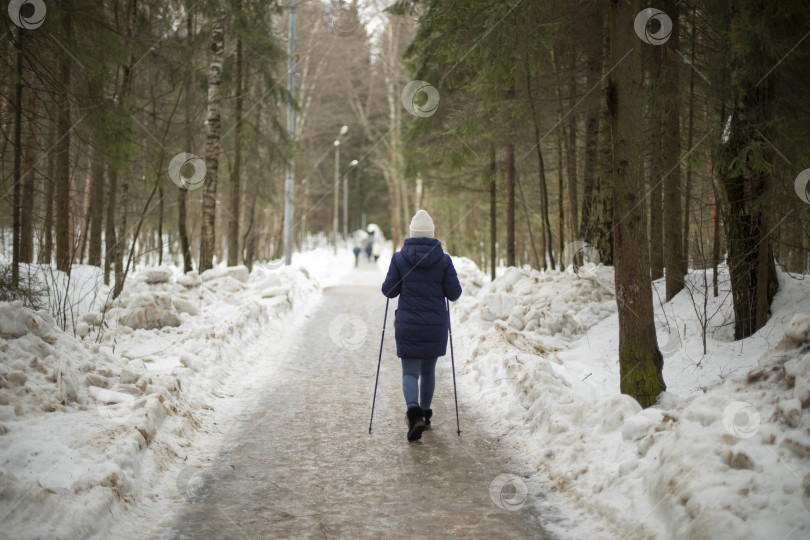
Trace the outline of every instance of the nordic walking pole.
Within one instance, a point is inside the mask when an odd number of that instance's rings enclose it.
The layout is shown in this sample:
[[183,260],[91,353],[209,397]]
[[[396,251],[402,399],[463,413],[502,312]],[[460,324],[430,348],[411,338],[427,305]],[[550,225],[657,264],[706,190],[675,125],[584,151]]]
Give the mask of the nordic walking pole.
[[373,433],[372,432],[372,428],[373,416],[376,399],[376,394],[379,376],[380,367],[383,344],[386,324],[388,307],[390,299],[387,298],[383,325],[380,349],[377,372],[375,382],[374,394],[371,413],[371,417],[369,427],[369,434]]
[[460,428],[458,407],[456,385],[456,381],[454,363],[454,359],[452,337],[452,331],[450,322],[450,318],[449,299],[446,299],[447,310],[448,316],[448,326],[449,336],[451,355],[451,363],[453,375],[454,397],[455,401],[455,405],[457,420],[457,433],[460,437]]

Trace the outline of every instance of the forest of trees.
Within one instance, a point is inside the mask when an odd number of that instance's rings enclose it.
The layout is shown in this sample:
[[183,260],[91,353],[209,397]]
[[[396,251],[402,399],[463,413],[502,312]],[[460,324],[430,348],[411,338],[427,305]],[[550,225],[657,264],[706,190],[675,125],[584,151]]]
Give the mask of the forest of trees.
[[[105,283],[114,283],[117,295],[127,275],[137,264],[173,262],[186,269],[204,270],[219,261],[235,264],[278,258],[282,250],[284,167],[293,150],[296,158],[296,241],[300,243],[308,233],[331,232],[332,145],[342,125],[352,126],[343,141],[345,159],[340,167],[350,180],[352,227],[360,227],[364,212],[368,221],[387,222],[385,186],[374,182],[381,174],[371,154],[350,172],[348,162],[363,155],[385,111],[373,84],[384,76],[368,77],[373,57],[372,44],[359,23],[358,6],[316,1],[298,2],[296,73],[296,140],[294,149],[284,129],[287,105],[287,6],[273,2],[238,0],[191,2],[110,1],[96,2],[76,0],[50,3],[20,2],[18,21],[5,17],[0,115],[4,193],[9,212],[2,214],[3,244],[16,263],[52,263],[67,273],[75,263],[102,266]],[[368,134],[352,109],[360,108]]]
[[652,313],[651,279],[665,278],[667,301],[683,289],[687,269],[712,269],[717,296],[718,266],[727,264],[735,315],[735,338],[745,338],[763,325],[777,287],[777,271],[810,274],[810,204],[803,170],[810,168],[810,69],[810,4],[803,0],[762,1],[596,0],[400,0],[396,2],[296,1],[295,140],[286,134],[288,1],[230,0],[59,0],[12,0],[5,20],[0,108],[3,194],[8,211],[0,218],[15,283],[19,263],[51,264],[68,273],[74,264],[98,265],[117,294],[135,264],[171,262],[200,272],[219,262],[246,264],[282,256],[284,169],[290,155],[295,161],[294,239],[298,247],[313,234],[332,235],[336,140],[340,140],[338,175],[348,181],[350,231],[376,221],[398,247],[415,208],[428,208],[437,224],[437,234],[453,255],[468,256],[493,274],[498,264],[560,269],[586,258],[615,266],[621,335],[622,389],[647,406],[664,387]]
[[[775,263],[788,272],[808,273],[808,207],[793,180],[808,164],[810,103],[801,96],[808,87],[810,46],[802,46],[810,20],[810,5],[799,0],[769,4],[756,1],[688,3],[664,0],[653,6],[637,1],[505,2],[449,0],[399,3],[399,13],[421,14],[416,38],[406,53],[416,78],[434,82],[443,102],[434,116],[411,124],[407,140],[409,173],[427,170],[440,181],[447,218],[459,232],[447,239],[454,251],[466,252],[488,244],[491,266],[505,252],[506,264],[562,268],[575,261],[564,261],[565,245],[583,241],[595,249],[603,263],[615,265],[619,313],[622,390],[648,406],[663,388],[661,355],[656,345],[650,281],[665,276],[667,301],[683,289],[687,268],[714,268],[716,296],[718,263],[727,262],[735,315],[735,338],[745,338],[765,323],[777,285]],[[485,229],[456,209],[488,205],[491,224],[504,214],[504,224]],[[457,204],[462,190],[469,204]]]

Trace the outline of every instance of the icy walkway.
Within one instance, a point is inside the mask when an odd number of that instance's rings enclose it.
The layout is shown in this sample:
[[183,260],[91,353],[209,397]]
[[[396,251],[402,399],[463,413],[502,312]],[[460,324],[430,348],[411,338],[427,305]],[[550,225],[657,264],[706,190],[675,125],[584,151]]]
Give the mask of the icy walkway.
[[[239,416],[240,423],[211,467],[198,474],[199,489],[189,489],[188,499],[177,512],[173,525],[162,533],[163,538],[286,538],[297,537],[372,538],[415,537],[548,538],[530,502],[542,497],[528,481],[528,494],[503,491],[498,505],[490,494],[491,484],[500,474],[522,471],[522,464],[508,462],[507,451],[485,436],[469,403],[460,395],[462,435],[456,436],[449,357],[440,359],[437,377],[434,430],[425,432],[420,443],[407,443],[399,364],[395,354],[392,321],[395,302],[391,301],[372,436],[367,432],[385,301],[378,289],[383,277],[376,269],[360,266],[335,287],[329,288],[269,385],[258,392],[252,406]],[[524,501],[528,503],[515,510],[506,510],[509,501]],[[268,336],[267,347],[273,347],[274,336]]]

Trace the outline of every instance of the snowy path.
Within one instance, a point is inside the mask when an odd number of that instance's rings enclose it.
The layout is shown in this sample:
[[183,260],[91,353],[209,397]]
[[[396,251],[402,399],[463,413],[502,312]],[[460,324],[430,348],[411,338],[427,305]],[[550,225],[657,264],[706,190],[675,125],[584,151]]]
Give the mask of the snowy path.
[[[547,538],[535,508],[528,503],[514,512],[497,507],[490,495],[490,483],[500,474],[524,470],[525,466],[509,461],[505,451],[476,427],[476,414],[461,395],[462,436],[456,436],[449,357],[440,360],[437,377],[435,429],[424,434],[421,443],[406,443],[399,363],[395,355],[392,322],[394,301],[391,305],[372,436],[367,431],[378,351],[381,320],[385,302],[378,289],[383,277],[376,269],[355,269],[340,285],[329,289],[269,384],[260,390],[212,465],[198,476],[201,483],[175,513],[175,522],[161,532],[161,538],[382,537],[500,537]],[[364,341],[356,346],[350,331],[363,325],[344,326],[345,347],[337,346],[328,331],[340,314],[358,316],[369,330]],[[543,498],[529,481],[528,502]],[[503,495],[508,500],[520,496],[507,490]],[[267,346],[272,347],[273,337],[268,335]]]

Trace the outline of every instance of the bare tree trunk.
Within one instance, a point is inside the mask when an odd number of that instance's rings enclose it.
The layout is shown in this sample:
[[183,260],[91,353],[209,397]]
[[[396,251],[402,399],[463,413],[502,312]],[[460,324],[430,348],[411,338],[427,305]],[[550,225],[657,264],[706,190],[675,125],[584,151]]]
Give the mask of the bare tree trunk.
[[[43,232],[43,245],[38,257],[38,264],[51,264],[53,249],[54,198],[56,166],[56,154],[52,152],[48,157],[48,172],[44,182],[45,186]],[[57,142],[58,133],[56,124],[51,124],[49,148],[54,148]]]
[[[395,179],[391,179],[388,184],[389,186],[390,208],[391,233],[394,250],[400,243],[400,221],[399,198],[399,184]],[[404,232],[402,236],[406,236]]]
[[99,141],[95,141],[95,145],[91,165],[91,177],[90,232],[88,259],[88,265],[101,266],[101,248],[103,220],[104,186],[104,166],[103,157],[99,145]]
[[601,75],[602,58],[603,24],[602,9],[597,9],[592,12],[589,21],[592,34],[589,36],[588,45],[587,75],[586,84],[589,94],[586,98],[586,120],[583,180],[583,201],[581,218],[579,228],[580,235],[586,242],[592,242],[590,235],[591,218],[594,186],[596,182],[596,175],[599,135],[600,128],[599,124],[600,92],[594,88],[599,82]]
[[254,193],[250,197],[250,206],[245,213],[247,216],[247,226],[242,241],[244,247],[243,260],[249,271],[252,271],[252,266],[255,259],[256,245],[257,238],[256,229],[254,226],[255,221],[256,203],[257,195],[254,189]]
[[276,230],[278,231],[275,238],[276,240],[274,250],[274,258],[284,257],[283,248],[283,212],[279,212],[279,217],[278,226]]
[[[127,272],[124,266],[124,253],[127,237],[129,181],[128,177],[130,165],[129,149],[125,146],[122,162],[116,168],[115,175],[121,186],[120,219],[120,226],[118,238],[114,246],[114,265],[115,283],[113,289],[112,298],[117,298],[122,292]],[[132,80],[132,68],[136,60],[132,52],[133,48],[131,41],[135,33],[135,27],[137,16],[137,0],[129,0],[126,7],[125,34],[127,42],[128,58],[127,64],[123,66],[123,72],[119,103],[119,107],[124,108],[127,114],[123,115],[120,126],[121,134],[125,141],[125,145],[129,144],[131,137],[129,127],[129,102],[131,94]],[[137,232],[133,237],[133,244],[137,236]]]
[[[772,138],[774,82],[770,77],[755,83],[761,76],[751,62],[752,54],[760,54],[760,45],[754,41],[741,46],[732,47],[729,61],[730,71],[736,75],[733,90],[735,105],[727,141],[716,154],[715,172],[724,192],[724,220],[727,254],[735,319],[735,339],[742,339],[753,334],[767,322],[769,306],[779,288],[769,235],[770,231],[767,207],[769,200],[767,190],[768,180],[773,181],[772,175],[748,163],[743,157],[748,150],[751,141],[761,136],[767,140]],[[742,9],[733,13],[732,26],[746,24],[752,14]],[[774,154],[766,148],[761,159],[764,163],[773,164]]]
[[714,181],[714,173],[712,169],[710,179],[712,182],[712,190],[713,194],[712,201],[712,216],[713,234],[712,257],[713,283],[713,296],[718,298],[718,268],[720,256],[719,254],[720,246],[720,203],[716,185]]
[[[11,85],[11,81],[5,80],[0,81],[0,132],[4,133],[8,133],[9,110],[10,106]],[[2,53],[4,58],[10,56],[10,51],[13,50],[13,40],[3,40]]]
[[[404,178],[400,177],[399,182],[399,189],[402,211],[401,216],[402,224],[409,223],[413,214],[410,214],[410,195],[408,183],[406,182]],[[450,223],[455,223],[454,221]]]
[[507,223],[507,244],[506,248],[507,256],[507,266],[515,266],[516,262],[515,227],[515,186],[516,178],[514,144],[510,136],[507,146],[507,213],[506,217]]
[[517,183],[520,192],[521,200],[525,218],[532,251],[535,268],[541,268],[540,259],[536,246],[533,232],[532,231],[532,226],[528,211],[527,204],[519,177],[518,176]]
[[671,300],[684,286],[683,264],[682,219],[682,202],[680,163],[680,109],[679,76],[680,57],[678,53],[679,35],[679,7],[675,0],[665,0],[663,10],[673,19],[672,32],[668,41],[663,46],[663,90],[661,94],[666,105],[664,116],[665,129],[663,141],[664,149],[663,153],[665,174],[663,188],[664,235],[665,239],[664,253],[666,270],[666,301]]
[[163,253],[164,249],[163,236],[164,208],[164,201],[163,184],[158,180],[158,221],[156,250],[158,250],[158,265],[163,265]]
[[[125,178],[125,173],[119,171],[116,176],[121,185],[120,220],[120,231],[114,249],[114,271],[115,281],[113,291],[113,298],[117,298],[123,290],[123,285],[125,277],[124,265],[123,261],[124,249],[127,244],[127,216],[128,194],[128,183]],[[133,242],[136,240],[133,235]]]
[[81,210],[80,215],[84,217],[80,232],[78,244],[78,249],[74,254],[74,262],[81,264],[83,262],[90,225],[90,217],[91,219],[90,207],[92,176],[92,168],[85,176],[84,189],[82,197]]
[[187,219],[186,198],[187,200],[187,190],[178,187],[177,192],[178,214],[178,231],[183,259],[183,268],[184,272],[189,272],[193,269],[189,238],[186,225]]
[[220,91],[223,53],[224,49],[224,29],[221,21],[217,21],[214,25],[212,35],[211,49],[213,57],[209,69],[208,85],[206,147],[206,155],[205,162],[207,170],[207,178],[203,193],[200,262],[199,267],[201,272],[213,267],[215,237],[217,176],[218,172],[220,144]]
[[399,45],[403,21],[399,17],[393,18],[389,16],[386,32],[386,50],[387,59],[384,75],[386,87],[386,98],[388,106],[390,139],[389,137],[390,155],[388,164],[389,170],[388,182],[391,207],[390,214],[391,218],[391,233],[394,249],[402,242],[400,236],[406,236],[406,231],[400,219],[400,195],[399,190],[400,184],[398,180],[403,171],[403,167],[400,144],[401,125],[400,118],[401,110],[398,83],[399,72],[396,68],[399,64],[400,51]]
[[564,161],[563,150],[563,142],[566,138],[566,133],[563,115],[562,82],[560,76],[560,67],[553,47],[550,49],[555,79],[555,91],[557,102],[557,112],[559,131],[556,141],[557,143],[557,163],[558,197],[557,201],[558,211],[558,269],[563,270],[566,262],[562,259],[564,251],[565,241],[565,225],[564,192],[563,165]]
[[526,78],[527,90],[532,117],[535,139],[535,147],[538,157],[538,180],[541,197],[541,213],[544,229],[544,243],[543,268],[546,269],[548,265],[554,266],[553,245],[553,241],[549,216],[549,201],[543,156],[542,152],[539,123],[537,118],[535,102],[531,85],[531,77],[528,73]]
[[[184,272],[189,272],[193,269],[192,262],[192,257],[190,249],[190,243],[187,228],[187,211],[186,207],[187,195],[187,190],[178,186],[177,194],[178,214],[178,230],[183,258],[183,264]],[[191,91],[191,75],[186,79],[185,86],[185,109],[186,152],[190,152],[193,144],[192,136],[191,117],[191,104],[192,100]],[[187,33],[187,39],[191,49],[194,32],[193,29],[193,10],[189,10],[186,21]]]
[[105,238],[105,254],[104,277],[104,283],[109,286],[111,270],[115,262],[115,254],[117,247],[117,239],[115,223],[117,204],[117,192],[118,184],[117,175],[114,167],[110,164],[107,169],[107,180],[108,190]]
[[564,129],[561,128],[562,133],[557,137],[557,165],[558,195],[557,199],[558,215],[558,269],[563,271],[565,263],[562,258],[563,257],[565,242],[565,222],[564,199],[563,159],[563,147]]
[[[399,193],[399,183],[396,178],[397,171],[393,162],[391,165],[388,181],[388,187],[390,203],[390,208],[391,236],[393,245],[396,250],[408,233],[401,227],[399,203],[400,198]],[[392,132],[391,139],[391,144],[392,148],[398,144],[396,137]],[[392,156],[392,162],[396,160],[392,154]]]
[[[611,60],[615,67],[609,83],[609,108],[613,138],[615,253],[615,281],[619,320],[620,392],[633,396],[644,408],[653,405],[658,395],[666,389],[662,375],[663,359],[657,345],[649,273],[649,257],[646,228],[647,213],[644,198],[643,157],[641,135],[643,127],[641,94],[642,88],[641,55],[636,36],[626,28],[626,21],[632,20],[639,11],[639,0],[631,0],[627,3],[619,1],[611,2]],[[632,52],[625,60],[620,59],[632,48]]]
[[264,249],[264,258],[268,259],[272,258],[273,254],[271,253],[273,246],[271,242],[272,238],[272,215],[269,213],[262,213],[264,234],[263,232],[264,239],[263,243]]
[[[56,268],[69,274],[73,248],[70,222],[70,158],[71,124],[70,103],[68,97],[70,92],[72,59],[66,55],[60,60],[59,77],[61,91],[57,97],[58,118],[57,127],[60,138],[57,144],[56,189]],[[72,4],[71,0],[66,0],[63,6],[62,20],[64,37],[69,44],[72,39]]]
[[[724,213],[727,217],[726,230],[729,268],[735,317],[735,339],[742,339],[751,335],[766,323],[770,303],[778,287],[768,233],[767,219],[763,209],[763,199],[765,195],[765,175],[760,173],[758,177],[731,176],[722,166],[719,176],[725,192],[728,210]],[[736,126],[732,124],[731,136],[727,145],[727,157],[739,154],[753,135],[752,125],[746,125],[746,111],[739,110],[747,106],[743,104],[734,116],[739,119]],[[757,91],[749,103],[750,107],[761,106],[768,99],[762,95],[768,91],[766,87],[760,95]],[[755,104],[754,99],[763,101]]]
[[[34,259],[34,246],[33,239],[34,235],[33,216],[35,197],[35,186],[36,176],[34,168],[37,132],[37,124],[36,117],[32,117],[29,123],[29,127],[25,149],[25,170],[22,185],[22,198],[20,212],[20,263],[32,263]],[[28,110],[34,110],[35,105],[32,92],[28,93]]]
[[14,108],[15,112],[14,145],[13,197],[12,210],[13,214],[12,265],[12,287],[16,288],[19,282],[20,246],[20,232],[21,226],[20,213],[20,207],[22,172],[22,137],[21,133],[23,90],[23,62],[24,52],[23,38],[24,32],[22,28],[18,28],[16,37],[17,51],[17,61]]
[[490,167],[489,171],[490,179],[490,278],[494,281],[496,275],[497,257],[496,242],[497,244],[497,176],[496,147],[491,142],[490,147]]
[[[651,147],[650,196],[650,229],[651,279],[656,280],[664,276],[663,202],[662,198],[663,166],[663,141],[664,137],[662,111],[663,105],[655,99],[650,108],[649,140]],[[650,59],[650,79],[651,85],[659,85],[661,73],[662,48],[658,46],[649,47]],[[652,94],[657,97],[660,93],[653,89]]]
[[[236,123],[234,129],[234,161],[230,181],[230,209],[228,235],[228,266],[235,266],[239,264],[239,217],[241,199],[240,184],[241,144],[241,123],[244,96],[243,81],[243,67],[242,40],[237,37],[236,48],[236,91],[235,109]],[[237,14],[241,9],[241,0],[236,0],[236,7]]]
[[[713,273],[713,291],[714,297],[718,296],[719,290],[718,266],[720,262],[720,239],[719,224],[720,216],[723,206],[720,196],[719,179],[716,174],[716,167],[713,159],[711,162],[711,180],[713,189],[714,213],[713,227],[714,227],[712,259]],[[727,72],[724,66],[721,73],[721,101],[719,123],[721,130],[726,120],[726,78]]]
[[577,229],[579,225],[578,203],[577,154],[577,117],[576,110],[577,96],[576,73],[576,51],[573,43],[569,43],[569,62],[568,67],[569,71],[568,90],[569,97],[568,102],[569,111],[567,119],[568,123],[566,146],[567,176],[568,182],[569,214],[569,227],[571,240],[576,240],[580,238],[580,233]]
[[[697,31],[695,26],[696,8],[692,5],[691,44],[691,56],[690,65],[694,68],[690,70],[690,79],[687,144],[687,148],[691,150],[693,144],[694,120],[695,80],[695,68],[694,70],[695,59],[696,37]],[[687,165],[684,204],[683,227],[683,246],[682,250],[683,262],[683,267],[682,272],[684,275],[688,272],[689,252],[690,216],[690,205],[692,174],[692,160],[687,160]]]
[[[227,262],[223,249],[224,245],[227,241],[227,230],[225,227],[221,227],[214,237],[214,260]],[[216,206],[216,215],[215,222],[225,223],[224,213],[227,208],[225,208],[220,201]]]
[[601,90],[599,121],[599,140],[597,148],[597,179],[593,189],[590,233],[591,243],[599,255],[602,263],[606,265],[613,265],[614,244],[613,211],[613,178],[612,151],[613,143],[612,120],[609,113],[608,91],[609,87],[607,83],[609,70],[613,65],[610,61],[611,54],[610,47],[610,32],[605,31],[602,46],[604,51],[602,69],[604,81]]

